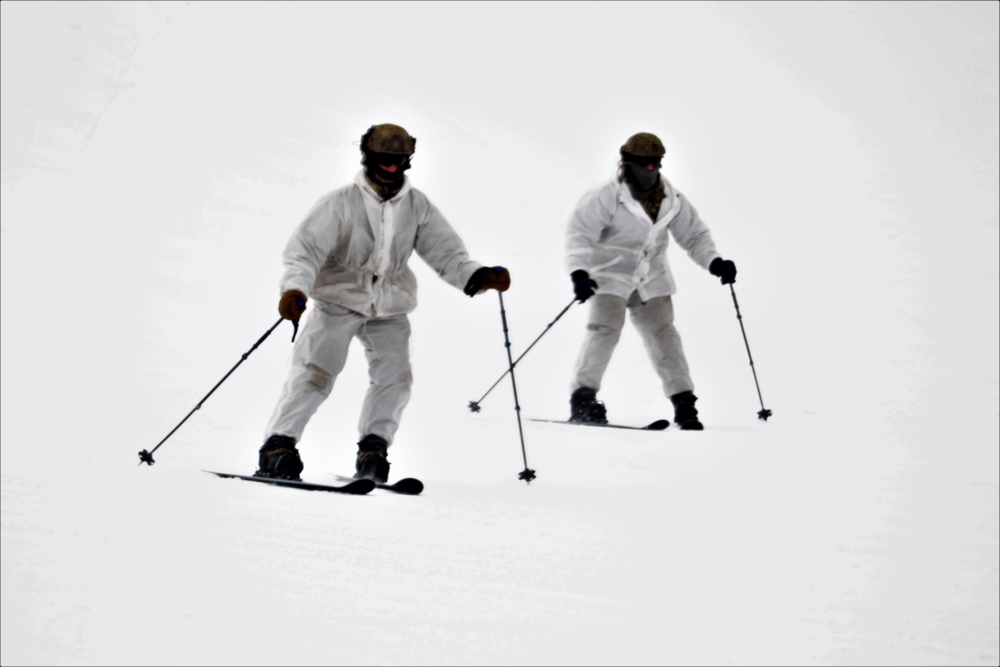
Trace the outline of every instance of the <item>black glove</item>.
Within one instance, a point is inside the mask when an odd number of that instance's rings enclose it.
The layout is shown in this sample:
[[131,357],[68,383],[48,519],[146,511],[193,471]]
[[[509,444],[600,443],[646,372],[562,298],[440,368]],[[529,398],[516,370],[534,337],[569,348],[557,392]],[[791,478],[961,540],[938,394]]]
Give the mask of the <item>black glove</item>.
[[580,303],[584,303],[588,299],[593,296],[598,286],[596,282],[592,280],[587,272],[583,270],[576,270],[571,273],[571,278],[573,282],[574,292],[576,297]]
[[463,291],[467,296],[472,297],[484,290],[493,289],[499,292],[505,292],[509,287],[511,281],[509,271],[505,268],[501,266],[495,266],[493,267],[482,267],[472,274]]
[[737,271],[735,263],[730,260],[724,260],[719,256],[710,263],[709,270],[711,274],[720,278],[721,284],[725,285],[730,284],[735,282]]

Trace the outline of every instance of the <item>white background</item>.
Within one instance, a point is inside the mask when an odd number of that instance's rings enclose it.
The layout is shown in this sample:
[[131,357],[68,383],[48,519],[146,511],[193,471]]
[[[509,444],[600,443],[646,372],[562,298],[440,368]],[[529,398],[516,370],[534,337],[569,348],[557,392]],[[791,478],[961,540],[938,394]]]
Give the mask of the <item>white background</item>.
[[[4,1],[2,23],[2,664],[996,664],[998,660],[998,216],[998,5],[994,3],[387,3],[69,3]],[[291,326],[282,324],[157,452],[155,467],[137,465],[276,320],[280,251],[294,227],[320,195],[349,181],[360,167],[357,141],[371,123],[400,123],[419,139],[411,177],[458,229],[476,260],[509,267],[514,283],[504,299],[516,357],[573,298],[563,264],[564,223],[581,195],[614,175],[618,148],[635,131],[655,132],[668,147],[663,172],[692,201],[739,272],[735,287],[770,421],[756,419],[760,404],[730,293],[674,246],[668,251],[680,291],[674,300],[707,431],[643,433],[524,422],[525,453],[538,478],[529,486],[516,477],[525,466],[510,383],[497,385],[476,415],[467,410],[507,368],[498,301],[492,292],[471,300],[441,281],[415,257],[422,302],[413,319],[414,395],[391,453],[393,476],[418,475],[428,484],[423,497],[341,497],[218,480],[201,469],[253,472],[266,421],[288,367]],[[366,367],[358,349],[300,444],[307,478],[322,481],[352,470]],[[587,308],[575,306],[515,369],[522,416],[563,418]],[[673,415],[634,331],[628,327],[600,392],[613,421],[638,424]]]

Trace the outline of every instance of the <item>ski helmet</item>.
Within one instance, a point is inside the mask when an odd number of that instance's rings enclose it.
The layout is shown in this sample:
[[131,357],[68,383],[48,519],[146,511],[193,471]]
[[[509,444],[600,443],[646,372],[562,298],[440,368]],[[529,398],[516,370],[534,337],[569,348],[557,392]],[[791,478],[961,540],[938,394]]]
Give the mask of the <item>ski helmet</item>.
[[629,160],[630,157],[653,157],[662,158],[665,154],[665,149],[662,143],[658,137],[650,133],[640,132],[629,137],[623,146],[621,146],[620,153],[623,160]]
[[619,181],[628,180],[633,187],[633,194],[644,199],[651,195],[660,181],[659,171],[662,158],[665,154],[665,149],[659,138],[650,133],[641,132],[631,136],[620,149],[621,160],[619,170]]
[[392,124],[379,124],[370,127],[361,139],[362,164],[365,168],[366,177],[385,200],[397,194],[404,185],[404,174],[411,166],[410,159],[415,149],[416,140],[402,127]]
[[361,151],[367,157],[370,153],[375,153],[410,156],[415,152],[416,139],[410,135],[404,128],[393,124],[380,124],[371,126],[361,139]]

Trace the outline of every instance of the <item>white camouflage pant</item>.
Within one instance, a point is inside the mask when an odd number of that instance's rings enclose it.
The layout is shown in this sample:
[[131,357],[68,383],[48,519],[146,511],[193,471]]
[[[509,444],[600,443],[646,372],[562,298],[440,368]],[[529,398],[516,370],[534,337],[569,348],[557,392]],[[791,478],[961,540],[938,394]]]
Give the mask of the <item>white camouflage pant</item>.
[[666,397],[694,389],[679,334],[673,323],[674,317],[671,296],[655,297],[643,303],[635,291],[628,300],[613,295],[597,294],[589,299],[590,307],[588,324],[583,346],[579,355],[571,390],[586,387],[598,390],[622,331],[627,309],[634,325],[640,334],[655,370],[662,382]]
[[295,344],[290,372],[265,433],[265,438],[275,434],[290,436],[299,441],[308,422],[323,401],[330,395],[337,377],[345,365],[350,344],[355,337],[363,344],[368,362],[370,383],[364,400],[359,423],[360,438],[370,434],[381,436],[391,445],[403,411],[410,397],[412,382],[410,358],[410,324],[406,314],[387,317],[371,318],[334,304],[316,303],[314,309],[303,325]]

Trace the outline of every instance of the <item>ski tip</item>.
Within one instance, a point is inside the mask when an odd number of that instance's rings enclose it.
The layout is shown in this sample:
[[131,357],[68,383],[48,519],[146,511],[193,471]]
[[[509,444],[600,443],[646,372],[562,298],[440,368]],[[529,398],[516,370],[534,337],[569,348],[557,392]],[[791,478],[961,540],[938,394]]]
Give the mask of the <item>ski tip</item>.
[[413,478],[403,478],[391,484],[381,485],[384,488],[400,493],[408,495],[419,495],[424,489],[424,484],[419,479]]
[[646,430],[663,430],[667,429],[670,425],[670,421],[663,419],[652,422],[646,426]]

